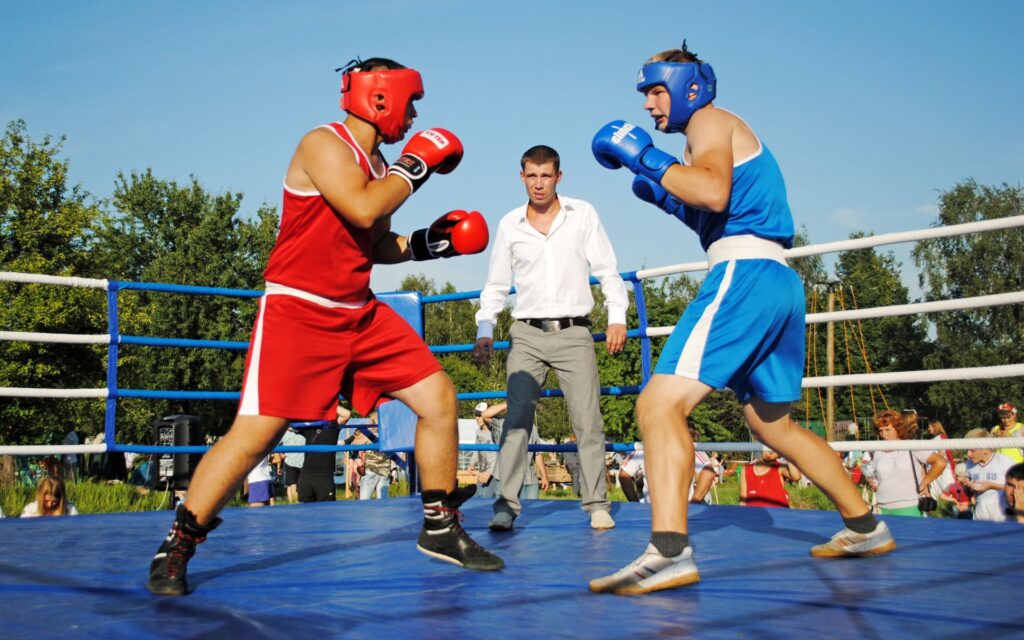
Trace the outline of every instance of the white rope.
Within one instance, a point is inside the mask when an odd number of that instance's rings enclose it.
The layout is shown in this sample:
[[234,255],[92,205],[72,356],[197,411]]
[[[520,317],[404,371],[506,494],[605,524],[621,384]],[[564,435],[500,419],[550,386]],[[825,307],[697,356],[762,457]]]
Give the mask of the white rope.
[[15,341],[34,342],[57,343],[80,344],[110,344],[111,338],[109,334],[86,334],[82,335],[76,334],[42,333],[26,332],[0,331],[0,341]]
[[0,387],[0,397],[56,398],[106,398],[108,395],[108,389],[44,389],[34,388]]
[[872,384],[876,385],[915,382],[930,382],[960,380],[991,379],[1024,376],[1024,364],[951,369],[873,373],[812,377],[804,378],[802,384],[803,388],[816,388],[834,386],[867,385]]
[[108,288],[108,280],[104,279],[97,279],[43,275],[14,272],[0,271],[0,281],[47,284],[93,288],[97,288],[105,290]]
[[85,453],[105,453],[107,450],[106,444],[75,445],[16,445],[0,446],[0,455],[59,455]]
[[[1024,226],[1024,215],[1020,215],[976,222],[945,226],[913,231],[891,233],[848,240],[803,246],[784,251],[785,258],[796,258],[850,250],[870,248],[890,244],[895,244],[933,238],[946,237]],[[705,260],[701,261],[640,270],[635,275],[640,279],[644,279],[686,272],[706,271],[709,263]]]
[[807,324],[886,317],[904,315],[997,306],[1024,303],[1024,291],[987,295],[960,299],[925,302],[893,306],[807,314],[806,319]]
[[[1024,437],[992,437],[986,438],[927,440],[870,440],[839,441],[826,443],[837,452],[861,451],[932,451],[949,450],[956,451],[970,449],[994,449],[1024,447]],[[700,442],[695,444],[695,449],[703,451],[751,452],[758,453],[769,449],[759,442]]]

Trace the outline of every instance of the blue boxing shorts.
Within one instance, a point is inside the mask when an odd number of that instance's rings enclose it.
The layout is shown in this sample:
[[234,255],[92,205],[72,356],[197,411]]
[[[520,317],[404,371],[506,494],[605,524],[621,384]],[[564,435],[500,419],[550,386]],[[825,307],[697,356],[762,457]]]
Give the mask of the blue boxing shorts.
[[756,396],[765,402],[790,402],[800,399],[805,345],[805,299],[800,277],[782,261],[771,259],[733,259],[715,263],[695,298],[686,309],[663,348],[654,373],[676,375],[698,380],[716,389],[732,388],[741,404]]

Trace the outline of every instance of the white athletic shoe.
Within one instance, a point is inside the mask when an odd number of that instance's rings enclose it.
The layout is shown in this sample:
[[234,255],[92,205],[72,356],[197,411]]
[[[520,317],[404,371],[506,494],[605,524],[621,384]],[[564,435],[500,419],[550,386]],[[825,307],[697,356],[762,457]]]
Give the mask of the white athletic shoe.
[[810,552],[813,557],[860,557],[887,554],[896,548],[896,544],[887,525],[880,520],[872,532],[865,534],[854,532],[846,527],[833,536],[829,542],[813,547]]
[[675,588],[699,582],[699,574],[692,557],[692,547],[688,546],[677,556],[668,558],[661,555],[653,544],[648,544],[644,553],[634,561],[614,574],[589,581],[589,591],[596,593],[612,593],[622,595],[637,595],[659,590]]
[[615,522],[608,511],[603,509],[594,511],[590,514],[590,525],[592,529],[602,530],[605,529],[610,529],[615,527]]

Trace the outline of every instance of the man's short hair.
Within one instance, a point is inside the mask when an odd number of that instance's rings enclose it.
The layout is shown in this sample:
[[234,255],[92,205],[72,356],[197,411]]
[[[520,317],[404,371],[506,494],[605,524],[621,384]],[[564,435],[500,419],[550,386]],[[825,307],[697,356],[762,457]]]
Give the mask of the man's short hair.
[[531,162],[537,165],[542,165],[553,161],[556,172],[560,171],[560,157],[557,151],[551,147],[544,145],[535,145],[526,151],[521,158],[521,168],[524,169],[527,162]]
[[[1024,463],[1018,463],[1008,468],[1006,475],[1006,479],[1024,480]],[[1021,506],[1017,508],[1024,508],[1024,505]]]

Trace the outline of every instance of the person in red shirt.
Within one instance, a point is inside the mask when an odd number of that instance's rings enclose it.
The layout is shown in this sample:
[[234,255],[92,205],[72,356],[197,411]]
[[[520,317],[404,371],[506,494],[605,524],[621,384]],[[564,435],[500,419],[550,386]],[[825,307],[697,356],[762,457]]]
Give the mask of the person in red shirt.
[[783,481],[796,482],[803,476],[798,469],[788,461],[784,464],[779,462],[779,453],[767,449],[762,452],[760,459],[745,467],[740,477],[740,504],[748,506],[777,507],[789,508],[789,497]]
[[421,74],[386,58],[373,58],[341,67],[343,121],[317,127],[302,137],[286,171],[280,230],[265,271],[266,288],[253,329],[237,418],[228,433],[205,454],[193,477],[187,501],[177,509],[175,522],[152,562],[147,588],[157,595],[187,594],[186,567],[197,546],[222,521],[216,516],[249,470],[279,442],[290,421],[336,420],[339,391],[364,416],[390,397],[401,400],[419,416],[415,444],[422,488],[424,524],[416,547],[427,555],[471,569],[496,570],[504,567],[501,559],[475,543],[461,527],[459,507],[473,492],[457,489],[457,400],[454,386],[423,340],[398,314],[377,300],[369,288],[371,266],[482,252],[488,243],[487,224],[479,212],[458,210],[445,213],[429,227],[402,236],[390,230],[393,213],[433,174],[454,171],[463,156],[462,142],[447,129],[429,129],[412,135],[397,161],[388,165],[379,146],[403,140],[417,114],[413,102],[424,96]]

